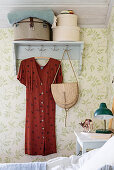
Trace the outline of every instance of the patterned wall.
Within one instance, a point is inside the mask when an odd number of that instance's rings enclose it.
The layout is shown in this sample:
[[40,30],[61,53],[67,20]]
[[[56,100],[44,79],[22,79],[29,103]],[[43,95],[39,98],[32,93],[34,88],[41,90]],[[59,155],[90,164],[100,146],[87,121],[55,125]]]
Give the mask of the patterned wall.
[[109,86],[108,97],[108,101],[111,108],[112,104],[112,103],[114,95],[113,96],[114,92],[114,82],[112,85],[112,81],[114,74],[114,8],[113,6],[110,19],[107,31],[108,34],[107,39],[108,45],[107,43],[108,51],[107,49],[108,53],[107,52],[108,56],[108,67],[109,73],[108,71],[109,77]]
[[[108,97],[108,93],[107,86],[108,88],[107,59],[107,29],[81,29],[81,38],[85,43],[83,58],[83,69],[81,74],[78,78],[80,91],[80,96],[78,102],[74,107],[70,109],[68,116],[67,123],[67,127],[64,126],[65,111],[57,106],[56,117],[56,123],[57,145],[57,149],[58,153],[43,157],[44,156],[30,156],[24,154],[24,144],[25,110],[25,87],[17,81],[16,76],[13,75],[13,63],[12,50],[13,30],[10,28],[0,29],[0,162],[22,162],[39,161],[43,161],[59,156],[68,156],[75,153],[75,139],[74,130],[82,130],[79,123],[87,118],[92,118],[94,122],[94,129],[98,128],[102,128],[103,122],[99,120],[95,120],[93,116],[94,111],[96,110],[101,102],[107,102]],[[63,69],[64,77],[65,81],[73,81],[74,79],[68,61],[63,61]],[[72,61],[76,69],[77,65],[77,61]]]

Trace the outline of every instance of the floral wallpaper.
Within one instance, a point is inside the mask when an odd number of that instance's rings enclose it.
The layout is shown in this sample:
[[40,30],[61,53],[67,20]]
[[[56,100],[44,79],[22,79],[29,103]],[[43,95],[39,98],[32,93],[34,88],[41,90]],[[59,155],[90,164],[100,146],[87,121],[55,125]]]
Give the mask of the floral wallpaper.
[[[57,154],[53,154],[46,156],[33,156],[25,155],[24,151],[25,129],[25,105],[26,101],[25,96],[26,91],[24,86],[17,81],[16,77],[13,73],[13,59],[12,52],[13,28],[2,28],[0,31],[0,162],[22,162],[41,161],[45,161],[52,158],[59,156],[68,156],[76,153],[76,138],[74,134],[74,130],[79,131],[83,129],[79,126],[79,122],[83,121],[87,118],[91,118],[94,123],[94,129],[103,127],[103,122],[99,120],[94,119],[93,113],[99,106],[100,102],[108,102],[108,85],[109,77],[108,72],[107,49],[107,29],[101,28],[94,28],[96,29],[89,28],[85,28],[81,29],[81,40],[84,41],[83,66],[82,71],[80,76],[77,75],[78,80],[79,84],[80,94],[79,99],[76,105],[69,110],[67,121],[67,127],[64,126],[65,110],[57,106],[56,109],[56,127],[57,149]],[[73,81],[74,79],[70,66],[68,61],[64,61],[62,67],[65,81]],[[77,73],[77,61],[72,61],[75,69]]]
[[108,49],[107,47],[107,52],[108,66],[109,82],[108,99],[110,107],[112,107],[112,103],[114,95],[113,96],[114,92],[114,83],[112,83],[113,78],[114,74],[114,8],[113,6],[112,10],[109,23],[108,25],[107,34],[108,32],[107,40],[108,44],[107,45]]

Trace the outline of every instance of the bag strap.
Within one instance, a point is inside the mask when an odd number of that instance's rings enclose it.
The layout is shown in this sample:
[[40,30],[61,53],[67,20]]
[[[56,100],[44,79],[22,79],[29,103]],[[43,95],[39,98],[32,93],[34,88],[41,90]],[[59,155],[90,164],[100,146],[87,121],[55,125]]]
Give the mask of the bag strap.
[[31,27],[34,31],[34,24],[33,17],[30,17],[30,29]]
[[62,58],[58,67],[57,71],[53,80],[52,84],[54,84],[56,78],[60,68],[62,61],[64,57],[65,53],[67,53],[68,58],[72,69],[75,77],[76,78],[76,82],[77,80],[76,73],[75,72],[72,64],[71,59],[69,55],[68,50],[64,50]]

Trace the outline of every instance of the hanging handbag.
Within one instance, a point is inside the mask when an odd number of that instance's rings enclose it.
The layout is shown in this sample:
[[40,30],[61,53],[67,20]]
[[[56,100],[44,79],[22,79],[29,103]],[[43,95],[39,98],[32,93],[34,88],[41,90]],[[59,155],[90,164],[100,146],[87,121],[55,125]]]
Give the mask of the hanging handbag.
[[[76,76],[76,74],[73,68],[70,57],[68,51],[69,50],[65,50],[63,54],[62,58],[56,73],[53,81],[51,85],[51,91],[54,99],[57,105],[65,109],[66,113],[65,124],[66,127],[66,122],[67,114],[68,110],[77,103],[79,95],[79,91],[78,82]],[[69,61],[75,77],[76,81],[77,82],[70,82],[66,83],[54,84],[55,81],[59,70],[60,68],[61,63],[65,54],[66,53],[67,53]]]

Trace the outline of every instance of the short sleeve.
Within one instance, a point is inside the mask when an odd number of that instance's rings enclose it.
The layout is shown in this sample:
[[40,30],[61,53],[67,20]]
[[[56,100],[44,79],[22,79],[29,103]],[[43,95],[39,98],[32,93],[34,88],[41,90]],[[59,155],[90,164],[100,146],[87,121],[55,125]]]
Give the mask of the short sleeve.
[[63,81],[62,69],[61,64],[57,75],[56,82],[57,83],[62,83]]
[[25,62],[21,61],[20,68],[19,66],[19,71],[17,77],[17,78],[20,82],[26,86],[26,71]]

